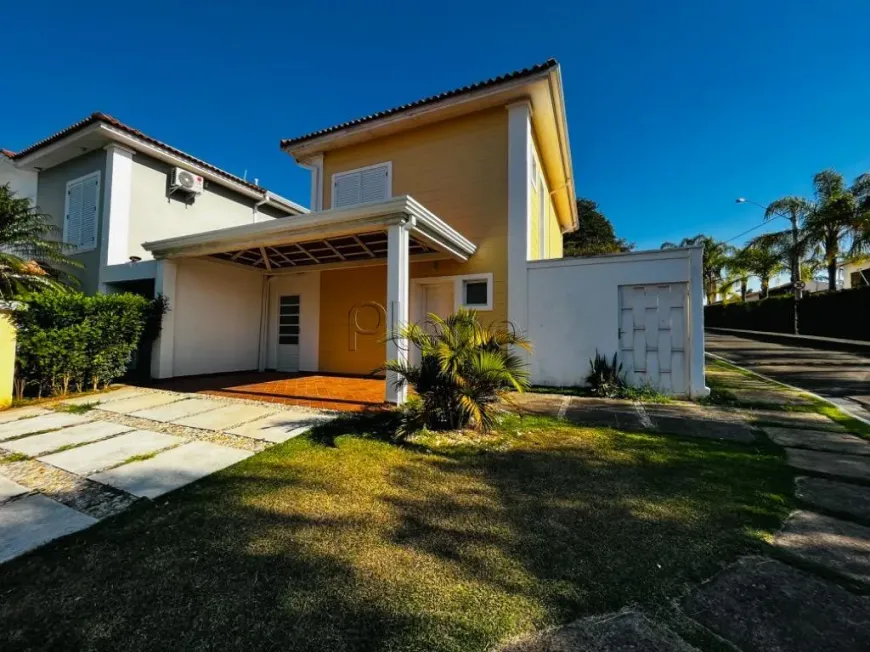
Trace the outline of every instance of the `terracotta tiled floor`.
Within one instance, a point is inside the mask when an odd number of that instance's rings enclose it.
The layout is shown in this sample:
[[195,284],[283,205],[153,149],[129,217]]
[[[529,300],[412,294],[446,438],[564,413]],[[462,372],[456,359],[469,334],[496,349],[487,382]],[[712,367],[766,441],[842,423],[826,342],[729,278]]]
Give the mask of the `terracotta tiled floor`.
[[315,408],[348,411],[360,411],[382,407],[384,403],[385,381],[381,379],[319,374],[291,374],[275,372],[246,372],[216,375],[188,377],[161,381],[157,386],[162,389],[186,392],[192,392],[280,403]]

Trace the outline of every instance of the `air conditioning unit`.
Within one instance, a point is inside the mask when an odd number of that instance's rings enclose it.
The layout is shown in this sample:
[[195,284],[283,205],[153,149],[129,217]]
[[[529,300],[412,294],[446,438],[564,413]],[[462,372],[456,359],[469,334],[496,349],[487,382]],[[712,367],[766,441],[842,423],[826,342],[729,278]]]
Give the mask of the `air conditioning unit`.
[[181,168],[175,168],[172,170],[171,185],[174,190],[182,190],[196,195],[204,193],[204,182],[203,177]]

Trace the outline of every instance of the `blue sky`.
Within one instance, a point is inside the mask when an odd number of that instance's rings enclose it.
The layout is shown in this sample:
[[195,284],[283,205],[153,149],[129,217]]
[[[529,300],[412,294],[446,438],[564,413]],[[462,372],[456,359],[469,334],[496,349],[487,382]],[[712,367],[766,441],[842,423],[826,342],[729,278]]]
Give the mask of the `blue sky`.
[[829,2],[715,1],[457,2],[422,3],[165,1],[79,4],[46,0],[4,4],[4,24],[15,26],[13,43],[7,43],[4,71],[5,101],[0,102],[0,146],[17,150],[99,109],[153,136],[237,174],[243,174],[292,199],[308,204],[308,176],[277,148],[279,140],[555,57],[562,63],[578,194],[597,200],[621,234],[645,249],[701,232],[726,240],[761,222],[761,209],[733,203],[738,195],[765,203],[784,194],[807,194],[813,172],[833,166],[851,178],[870,169],[870,87],[866,73],[870,52],[870,2],[843,0]]

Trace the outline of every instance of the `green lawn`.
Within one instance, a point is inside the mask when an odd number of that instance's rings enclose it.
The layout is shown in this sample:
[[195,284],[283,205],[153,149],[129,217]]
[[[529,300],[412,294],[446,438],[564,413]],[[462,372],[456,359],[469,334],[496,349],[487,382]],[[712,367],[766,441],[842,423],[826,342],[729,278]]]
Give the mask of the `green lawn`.
[[787,514],[791,499],[791,475],[774,449],[575,427],[550,419],[510,418],[496,436],[478,437],[428,437],[400,447],[367,435],[360,422],[334,424],[256,456],[224,472],[0,568],[0,650],[25,650],[356,650],[483,651],[510,636],[636,603],[653,613],[742,553],[758,550]]

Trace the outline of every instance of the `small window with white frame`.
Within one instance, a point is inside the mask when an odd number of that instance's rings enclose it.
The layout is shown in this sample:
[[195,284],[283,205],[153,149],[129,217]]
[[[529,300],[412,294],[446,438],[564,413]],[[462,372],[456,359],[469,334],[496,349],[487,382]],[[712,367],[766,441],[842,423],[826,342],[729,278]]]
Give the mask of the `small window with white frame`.
[[493,310],[493,290],[492,273],[487,274],[471,275],[460,276],[456,279],[458,303],[458,307],[483,311],[489,310]]

